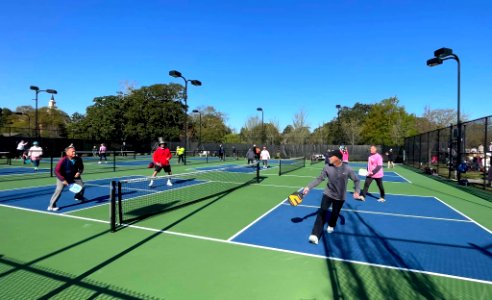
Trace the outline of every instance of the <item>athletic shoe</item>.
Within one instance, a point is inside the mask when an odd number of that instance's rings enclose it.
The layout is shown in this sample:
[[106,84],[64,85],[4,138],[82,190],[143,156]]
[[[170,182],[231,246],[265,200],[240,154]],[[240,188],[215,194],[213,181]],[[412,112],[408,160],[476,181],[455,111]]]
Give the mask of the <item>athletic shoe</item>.
[[48,209],[46,210],[51,211],[55,211],[55,212],[59,210],[59,208],[57,207],[48,207]]
[[328,234],[329,232],[329,234],[332,233],[334,231],[334,227],[332,227],[328,226],[326,230]]
[[103,162],[99,161],[98,164],[101,164]]
[[151,187],[153,186],[154,182],[155,181],[151,180],[148,186]]
[[171,181],[169,179],[167,182],[167,186],[172,186],[173,185]]
[[356,200],[365,201],[365,197],[363,196],[358,196],[360,197]]
[[75,196],[74,199],[78,201],[82,202],[86,200],[86,198],[82,196],[82,197]]
[[381,202],[385,202],[385,199],[384,198],[380,198],[376,201]]
[[318,243],[318,237],[314,235],[310,235],[309,238],[309,242],[310,242],[317,245]]

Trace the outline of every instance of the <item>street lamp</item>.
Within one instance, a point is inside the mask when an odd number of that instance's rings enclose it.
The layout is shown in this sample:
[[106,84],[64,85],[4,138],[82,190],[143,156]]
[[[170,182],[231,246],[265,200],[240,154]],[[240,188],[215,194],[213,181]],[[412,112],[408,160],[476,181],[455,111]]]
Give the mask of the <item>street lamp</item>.
[[29,123],[28,122],[29,133],[30,137],[32,135],[31,128],[31,120],[29,114],[20,112],[15,112],[16,116],[17,115],[27,116],[28,117],[28,121]]
[[191,112],[196,113],[200,114],[199,115],[199,144],[198,149],[201,149],[202,143],[202,116],[201,112],[196,109],[195,109]]
[[195,86],[200,86],[203,84],[198,80],[189,80],[184,77],[180,72],[175,70],[172,70],[168,72],[170,76],[176,78],[181,78],[184,80],[185,84],[183,96],[185,104],[185,120],[184,124],[185,130],[185,165],[186,163],[186,151],[188,146],[187,139],[187,134],[188,128],[187,129],[188,122],[187,124],[188,115],[187,94],[187,90],[188,82]]
[[260,106],[259,108],[258,106],[257,111],[261,111],[262,117],[262,139],[261,137],[262,144],[265,144],[265,135],[264,118],[264,111]]
[[340,143],[342,142],[341,133],[340,115],[341,106],[342,105],[337,104],[336,107],[337,111],[337,115],[338,131],[338,140],[339,138],[338,142]]
[[38,95],[40,92],[44,92],[52,94],[57,94],[57,90],[51,89],[41,90],[39,87],[35,86],[30,86],[30,89],[35,91],[35,129],[35,137],[39,137],[38,110]]
[[[458,56],[453,53],[452,49],[448,48],[441,48],[434,51],[434,58],[427,60],[427,66],[431,67],[436,66],[442,64],[444,60],[453,59],[457,62],[457,68],[458,66],[457,73],[457,130],[458,136],[457,163],[456,167],[458,167],[461,162],[461,149],[462,139],[461,129],[460,106],[460,61]],[[457,171],[457,176],[458,182],[461,178],[461,175],[459,171]]]

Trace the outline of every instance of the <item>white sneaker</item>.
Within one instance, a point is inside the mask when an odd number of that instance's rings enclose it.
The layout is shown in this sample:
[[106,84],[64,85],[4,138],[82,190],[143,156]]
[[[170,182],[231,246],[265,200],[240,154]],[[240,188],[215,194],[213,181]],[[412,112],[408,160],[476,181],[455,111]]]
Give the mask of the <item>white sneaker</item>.
[[365,201],[365,197],[363,196],[359,196],[358,200],[363,201]]
[[48,207],[48,209],[46,210],[51,211],[55,211],[55,212],[59,210],[59,208],[57,207]]
[[314,235],[310,235],[309,238],[309,242],[310,242],[317,245],[318,243],[318,237]]
[[101,164],[103,162],[99,161],[98,164]]
[[383,198],[380,198],[376,201],[380,202],[384,202],[387,201]]
[[331,233],[335,230],[334,229],[333,227],[328,226],[326,230],[328,234],[329,233],[330,234]]
[[154,182],[155,181],[151,180],[148,186],[151,187],[152,187]]
[[167,186],[172,186],[173,185],[171,181],[169,179],[167,182]]

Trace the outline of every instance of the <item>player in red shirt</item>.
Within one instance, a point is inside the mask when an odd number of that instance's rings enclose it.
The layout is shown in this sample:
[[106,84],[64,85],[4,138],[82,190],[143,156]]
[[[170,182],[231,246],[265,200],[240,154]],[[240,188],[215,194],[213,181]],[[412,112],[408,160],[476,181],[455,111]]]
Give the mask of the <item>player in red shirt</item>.
[[[159,146],[156,150],[153,155],[153,160],[155,168],[150,182],[149,187],[153,186],[155,177],[162,169],[170,175],[172,174],[170,163],[170,159],[172,158],[172,154],[170,150],[167,146],[167,143],[160,141]],[[168,176],[167,186],[172,186],[171,178]]]

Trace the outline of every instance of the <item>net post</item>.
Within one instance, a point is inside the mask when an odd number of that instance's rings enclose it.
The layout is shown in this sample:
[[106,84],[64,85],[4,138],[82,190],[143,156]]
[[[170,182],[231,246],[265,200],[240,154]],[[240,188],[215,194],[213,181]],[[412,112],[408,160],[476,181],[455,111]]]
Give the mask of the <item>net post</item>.
[[279,170],[278,175],[281,176],[282,161],[282,159],[279,159]]
[[256,166],[256,182],[259,183],[260,181],[260,163],[258,162]]
[[117,184],[117,192],[118,210],[119,223],[120,225],[123,221],[123,217],[122,202],[122,195],[121,188],[122,186],[120,181],[118,181]]
[[116,172],[116,151],[113,151],[113,172]]
[[115,181],[111,181],[110,198],[110,224],[111,232],[116,232],[116,199],[115,195],[116,191],[116,183]]
[[50,177],[53,177],[53,164],[54,158],[53,160],[53,155],[51,155],[50,158]]

